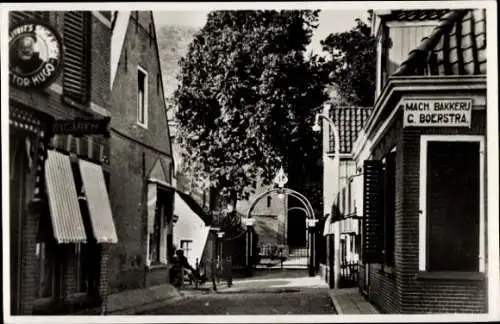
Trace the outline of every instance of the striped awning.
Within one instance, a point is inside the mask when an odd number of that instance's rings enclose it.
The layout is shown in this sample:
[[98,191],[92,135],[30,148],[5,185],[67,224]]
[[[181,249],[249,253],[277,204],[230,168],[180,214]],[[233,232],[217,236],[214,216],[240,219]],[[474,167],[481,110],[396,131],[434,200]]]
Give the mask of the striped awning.
[[84,185],[92,230],[94,237],[98,243],[118,243],[117,235],[111,209],[109,197],[106,187],[103,171],[101,166],[84,160],[79,160],[79,166],[83,185]]
[[69,156],[60,153],[52,150],[47,150],[47,160],[45,164],[45,175],[49,206],[53,229],[54,237],[58,243],[85,243],[87,238],[79,204]]

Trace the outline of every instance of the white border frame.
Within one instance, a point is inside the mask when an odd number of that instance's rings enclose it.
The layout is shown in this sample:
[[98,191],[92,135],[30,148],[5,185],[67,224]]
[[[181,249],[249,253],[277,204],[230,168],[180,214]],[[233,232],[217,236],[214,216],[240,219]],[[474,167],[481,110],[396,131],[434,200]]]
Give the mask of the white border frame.
[[485,273],[485,241],[486,237],[485,226],[484,189],[485,165],[485,136],[481,135],[421,135],[420,142],[419,191],[419,271],[427,271],[426,267],[427,249],[427,234],[426,230],[427,222],[426,216],[427,190],[427,162],[428,142],[478,142],[480,146],[479,149],[479,160],[480,166],[479,171],[480,175],[479,210],[479,270],[477,271]]
[[149,75],[146,69],[145,69],[140,65],[138,63],[137,67],[137,71],[139,71],[145,74],[144,95],[145,96],[144,105],[143,110],[144,108],[144,123],[139,122],[139,100],[138,102],[139,95],[138,80],[137,78],[136,92],[137,96],[136,109],[136,123],[142,127],[146,129],[148,129],[148,119],[149,97]]

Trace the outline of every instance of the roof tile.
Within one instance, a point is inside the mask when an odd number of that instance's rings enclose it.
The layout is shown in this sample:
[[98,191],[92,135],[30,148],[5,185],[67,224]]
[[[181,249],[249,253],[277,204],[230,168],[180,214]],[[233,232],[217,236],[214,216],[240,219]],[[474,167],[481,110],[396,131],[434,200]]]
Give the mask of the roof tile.
[[485,74],[485,66],[480,63],[486,60],[485,24],[484,9],[469,9],[467,10],[461,10],[449,11],[441,17],[442,21],[433,31],[429,36],[423,39],[419,46],[410,52],[408,59],[404,61],[393,75],[420,75],[424,74],[431,75],[435,74],[442,75]]
[[[353,144],[356,140],[359,133],[363,127],[369,116],[372,111],[372,107],[355,107],[337,106],[333,105],[328,115],[338,127],[340,140],[340,152],[344,154],[351,153]],[[329,135],[329,152],[334,152],[334,146],[335,146],[333,134],[330,128]]]

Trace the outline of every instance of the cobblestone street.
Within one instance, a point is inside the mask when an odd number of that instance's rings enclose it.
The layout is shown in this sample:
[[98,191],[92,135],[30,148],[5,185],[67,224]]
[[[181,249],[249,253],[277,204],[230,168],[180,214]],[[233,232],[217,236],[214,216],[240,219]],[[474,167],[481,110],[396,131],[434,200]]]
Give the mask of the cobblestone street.
[[252,278],[235,280],[232,287],[228,288],[225,283],[218,286],[218,292],[206,292],[187,290],[183,292],[184,298],[171,301],[156,309],[140,313],[144,315],[150,314],[155,315],[182,315],[186,314],[197,315],[276,315],[299,314],[316,314],[320,315],[337,314],[329,295],[327,286],[317,277],[308,277],[301,271],[270,271],[257,274]]
[[172,315],[263,315],[312,314],[335,314],[335,310],[326,290],[310,290],[305,292],[298,289],[289,289],[276,293],[269,292],[237,293],[223,293],[206,295],[195,297],[190,297],[170,303],[162,307],[142,314],[161,315],[165,314]]

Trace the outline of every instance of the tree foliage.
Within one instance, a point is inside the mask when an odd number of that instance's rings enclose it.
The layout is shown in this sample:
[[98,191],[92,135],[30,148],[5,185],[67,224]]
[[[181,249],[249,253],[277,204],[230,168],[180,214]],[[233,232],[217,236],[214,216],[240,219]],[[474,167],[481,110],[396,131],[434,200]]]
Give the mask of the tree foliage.
[[318,11],[214,11],[209,14],[206,25],[195,36],[186,55],[180,62],[179,86],[175,94],[175,101],[178,108],[176,115],[179,127],[178,137],[182,140],[181,144],[188,171],[192,176],[209,179],[210,184],[218,189],[218,194],[234,202],[243,189],[250,185],[259,171],[265,183],[271,182],[274,173],[280,165],[289,171],[304,160],[317,159],[321,152],[319,136],[311,132],[315,114],[326,99],[325,84],[328,80],[328,74],[322,61],[313,56],[307,58],[303,55],[318,21]]
[[[325,68],[331,71],[331,79],[341,100],[353,104],[364,106],[369,106],[373,105],[375,92],[376,54],[375,38],[371,35],[371,27],[361,20],[357,18],[356,25],[351,30],[344,32],[331,34],[321,41],[323,48],[329,55],[329,60],[325,64]],[[369,10],[370,20],[372,14]]]

